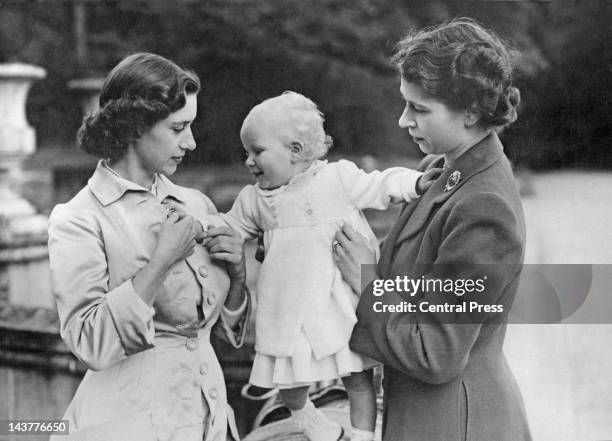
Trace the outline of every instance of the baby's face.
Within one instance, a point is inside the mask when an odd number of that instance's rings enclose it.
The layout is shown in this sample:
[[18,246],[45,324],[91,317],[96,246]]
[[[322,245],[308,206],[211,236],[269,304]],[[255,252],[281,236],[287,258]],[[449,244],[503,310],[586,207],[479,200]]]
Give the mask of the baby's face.
[[303,160],[300,152],[292,154],[291,136],[285,126],[278,119],[268,115],[250,115],[241,131],[241,139],[247,155],[245,165],[254,176],[259,184],[260,188],[271,189],[285,185],[295,176],[305,170],[308,164]]

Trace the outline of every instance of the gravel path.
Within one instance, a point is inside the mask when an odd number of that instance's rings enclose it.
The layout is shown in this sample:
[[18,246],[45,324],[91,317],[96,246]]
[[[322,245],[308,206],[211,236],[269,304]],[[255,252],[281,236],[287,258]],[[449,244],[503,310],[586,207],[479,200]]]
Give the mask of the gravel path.
[[[534,438],[538,441],[612,440],[612,325],[560,325],[510,325],[505,349],[523,393]],[[612,173],[594,172],[556,172],[532,175],[530,181],[534,193],[523,198],[528,232],[526,259],[527,263],[554,263],[601,264],[612,263]]]

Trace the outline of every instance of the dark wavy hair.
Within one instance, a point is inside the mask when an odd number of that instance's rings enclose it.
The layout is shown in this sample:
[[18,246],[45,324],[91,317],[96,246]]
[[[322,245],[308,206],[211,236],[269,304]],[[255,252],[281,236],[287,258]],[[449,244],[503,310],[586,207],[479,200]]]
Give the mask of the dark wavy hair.
[[125,58],[113,68],[106,78],[102,88],[99,103],[101,108],[95,114],[85,117],[77,135],[78,143],[84,151],[93,155],[113,162],[120,159],[125,155],[127,148],[156,123],[164,119],[185,105],[187,94],[198,94],[201,86],[198,76],[193,72],[182,68],[164,57],[149,53],[135,53]]
[[506,126],[517,120],[517,108],[520,102],[520,94],[518,89],[512,86],[512,60],[518,53],[505,44],[499,37],[470,18],[456,18],[437,26],[428,28],[409,34],[398,43],[396,52],[391,61],[396,65],[405,81],[415,83],[422,87],[427,95],[444,103],[454,110],[472,109],[480,115],[479,123],[486,127]]

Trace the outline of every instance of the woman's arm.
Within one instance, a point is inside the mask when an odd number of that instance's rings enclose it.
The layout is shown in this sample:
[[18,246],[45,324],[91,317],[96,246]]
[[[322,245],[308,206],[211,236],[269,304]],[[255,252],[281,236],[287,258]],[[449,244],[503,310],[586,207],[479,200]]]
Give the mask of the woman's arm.
[[49,254],[53,289],[56,298],[60,320],[62,337],[73,353],[91,369],[100,370],[109,367],[127,356],[154,347],[153,303],[157,294],[156,286],[160,286],[169,267],[178,257],[187,255],[193,247],[188,236],[193,220],[172,218],[159,231],[165,245],[158,246],[150,261],[132,278],[111,289],[109,285],[108,263],[101,231],[93,214],[84,210],[77,212],[65,206],[58,206],[51,215],[49,223]]
[[64,206],[58,206],[52,212],[49,222],[49,256],[53,290],[55,295],[59,314],[62,338],[74,354],[90,369],[102,370],[120,361],[128,355],[142,351],[154,346],[153,310],[135,291],[132,280],[127,280],[110,290],[108,268],[101,232],[92,215],[85,212],[75,212]]
[[251,311],[249,294],[246,284],[246,266],[244,250],[244,241],[236,231],[228,227],[209,227],[206,232],[206,237],[203,242],[212,259],[224,261],[230,280],[230,285],[227,297],[221,315],[221,325],[227,340],[236,347],[242,346],[246,332],[246,323]]
[[[372,290],[366,289],[363,293],[357,309],[358,320],[350,342],[351,348],[428,383],[443,383],[451,380],[461,373],[467,363],[471,349],[481,330],[482,324],[488,315],[470,316],[468,320],[459,325],[451,315],[419,312],[373,312],[373,303],[382,299],[373,295]],[[501,301],[509,302],[504,296],[513,296],[513,288],[518,279],[523,249],[523,243],[517,217],[509,205],[499,196],[492,194],[477,194],[466,197],[453,208],[444,226],[437,259],[429,271],[423,275],[424,279],[452,278],[475,279],[482,276],[482,264],[487,264],[486,302]],[[406,300],[400,292],[392,291],[384,293],[384,302],[388,304]],[[462,300],[452,294],[431,292],[430,299],[446,299],[451,303]],[[421,274],[404,274],[410,277],[420,278]],[[406,262],[406,268],[413,267],[414,262]],[[444,271],[452,267],[453,273]]]
[[202,243],[206,247],[209,254],[212,259],[224,261],[230,280],[230,289],[225,304],[228,309],[233,310],[237,309],[243,303],[245,298],[246,276],[246,267],[244,251],[244,241],[236,231],[228,227],[213,227],[207,228],[206,237]]
[[[251,311],[249,291],[246,287],[246,268],[244,252],[244,241],[240,234],[229,226],[225,215],[220,215],[216,207],[210,199],[199,191],[191,190],[194,213],[199,214],[199,218],[194,222],[197,241],[204,246],[212,259],[219,260],[224,263],[230,279],[230,285],[226,299],[220,315],[220,321],[213,329],[220,337],[237,347],[242,346],[246,330],[246,324]],[[175,210],[183,215],[187,215],[186,211],[178,205]],[[240,194],[242,195],[247,188],[253,186],[247,186]],[[234,205],[238,204],[239,196]]]

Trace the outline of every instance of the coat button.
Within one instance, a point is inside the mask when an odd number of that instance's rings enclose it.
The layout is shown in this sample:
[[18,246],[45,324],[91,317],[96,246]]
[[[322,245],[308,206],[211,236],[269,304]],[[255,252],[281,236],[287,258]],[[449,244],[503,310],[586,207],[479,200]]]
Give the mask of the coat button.
[[197,347],[198,345],[196,340],[191,338],[187,340],[186,345],[187,349],[190,351],[194,351]]
[[212,293],[208,295],[207,300],[206,300],[208,305],[213,305],[215,302],[217,297],[216,296],[214,293]]
[[218,392],[216,388],[214,387],[213,387],[209,389],[209,395],[212,399],[216,399],[218,396]]
[[311,215],[313,214],[313,210],[311,208],[307,208],[306,211],[307,214]]
[[208,273],[205,266],[201,266],[198,268],[198,272],[199,274],[202,278],[206,278],[208,277]]
[[200,366],[200,374],[202,375],[206,375],[208,372],[208,364],[205,362],[203,362]]

